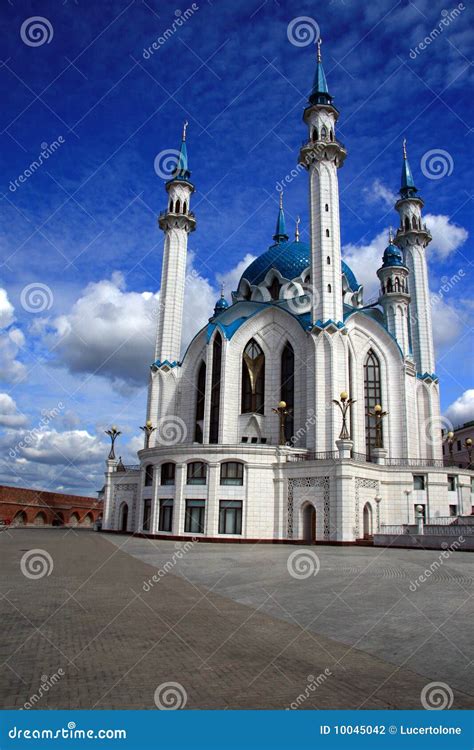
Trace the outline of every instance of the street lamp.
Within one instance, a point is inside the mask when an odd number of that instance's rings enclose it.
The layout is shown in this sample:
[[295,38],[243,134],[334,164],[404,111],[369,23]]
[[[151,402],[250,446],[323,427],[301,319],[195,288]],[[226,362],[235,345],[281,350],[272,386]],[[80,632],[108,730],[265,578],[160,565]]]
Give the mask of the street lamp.
[[145,425],[140,427],[140,429],[144,432],[145,436],[145,449],[149,448],[149,443],[151,435],[156,428],[154,427],[153,426],[151,420],[147,420],[146,424]]
[[356,400],[350,398],[347,392],[344,391],[340,393],[340,400],[333,399],[333,403],[337,405],[341,412],[342,416],[342,428],[339,437],[340,440],[350,440],[351,438],[349,431],[347,427],[347,412],[352,404],[356,403]]
[[446,442],[448,446],[450,462],[454,463],[453,453],[454,439],[454,433],[453,431],[449,431],[446,435]]
[[272,411],[279,415],[280,436],[279,445],[286,445],[285,429],[285,425],[286,417],[290,415],[294,411],[290,408],[287,408],[287,405],[285,401],[280,401],[277,408],[272,408]]
[[111,441],[111,446],[110,451],[108,457],[109,460],[115,460],[115,455],[114,448],[115,442],[118,436],[122,434],[115,426],[113,426],[104,432],[110,437]]
[[467,451],[469,459],[468,467],[466,468],[471,468],[472,462],[472,458],[473,442],[472,438],[466,438],[464,444],[464,446]]
[[368,416],[375,418],[375,448],[383,448],[382,429],[382,422],[383,418],[387,416],[388,412],[383,410],[381,404],[376,404],[374,407],[373,412],[368,411]]

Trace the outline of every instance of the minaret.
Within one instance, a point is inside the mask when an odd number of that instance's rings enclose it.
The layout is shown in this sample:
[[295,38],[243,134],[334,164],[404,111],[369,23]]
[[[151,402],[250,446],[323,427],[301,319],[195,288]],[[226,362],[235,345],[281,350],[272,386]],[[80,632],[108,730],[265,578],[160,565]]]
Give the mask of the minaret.
[[309,139],[300,151],[299,162],[309,171],[310,191],[311,283],[314,290],[312,296],[312,322],[325,324],[329,321],[342,324],[343,311],[338,177],[337,170],[343,164],[346,154],[344,146],[335,138],[335,126],[339,116],[338,110],[333,106],[321,60],[321,40],[318,39],[316,71],[309,103],[304,112],[303,118],[308,127]]
[[383,308],[386,327],[398,343],[405,357],[409,355],[410,351],[408,320],[408,314],[410,298],[408,291],[408,280],[409,272],[404,263],[400,249],[393,244],[392,230],[390,228],[389,239],[389,244],[384,252],[382,266],[378,269],[377,274],[381,283],[381,290],[379,300]]
[[281,190],[279,200],[279,210],[277,220],[275,233],[273,237],[275,243],[287,242],[289,238],[286,232],[286,225],[284,212],[283,207],[283,192]]
[[191,174],[189,170],[186,145],[186,134],[187,122],[184,122],[182,140],[175,168],[170,179],[165,185],[168,195],[168,208],[160,214],[158,222],[165,235],[160,297],[160,305],[155,357],[155,365],[159,367],[164,361],[173,366],[180,360],[181,344],[188,236],[195,228],[196,223],[194,215],[189,209],[191,195],[195,189],[189,178]]
[[416,370],[421,375],[434,373],[435,366],[428,275],[425,249],[431,240],[431,236],[425,224],[422,224],[421,213],[424,203],[417,193],[411,170],[407,158],[406,143],[404,139],[403,144],[403,161],[401,179],[400,198],[395,205],[400,217],[400,226],[396,234],[395,243],[404,253],[405,264],[409,271],[410,293],[411,297],[410,308],[410,319],[411,341]]

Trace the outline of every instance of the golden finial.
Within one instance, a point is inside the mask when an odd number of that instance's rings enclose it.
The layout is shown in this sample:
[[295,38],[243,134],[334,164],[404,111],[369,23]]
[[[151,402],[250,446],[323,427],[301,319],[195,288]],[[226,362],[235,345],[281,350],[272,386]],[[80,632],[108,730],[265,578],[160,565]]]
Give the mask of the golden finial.
[[283,189],[280,193],[279,200],[279,208],[282,209],[283,207]]
[[188,121],[186,120],[183,125],[182,141],[184,142],[186,139],[186,132],[188,125]]
[[406,142],[407,142],[405,137],[403,140],[403,157],[406,161],[407,157]]
[[320,63],[322,58],[321,57],[321,50],[322,38],[319,38],[317,41],[317,62]]
[[296,219],[295,236],[295,241],[298,242],[300,241],[300,234],[299,230],[300,218],[299,215]]

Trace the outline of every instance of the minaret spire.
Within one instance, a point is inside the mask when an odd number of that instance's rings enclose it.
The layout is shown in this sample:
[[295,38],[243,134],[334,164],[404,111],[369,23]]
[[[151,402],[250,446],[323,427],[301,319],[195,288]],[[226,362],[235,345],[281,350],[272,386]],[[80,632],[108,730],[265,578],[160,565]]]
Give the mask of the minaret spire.
[[282,190],[279,197],[279,209],[276,226],[276,230],[273,238],[276,243],[284,242],[288,241],[289,238],[286,232],[286,226],[285,217],[283,209],[283,192]]
[[400,195],[404,198],[412,197],[416,195],[417,191],[407,156],[406,139],[403,139],[402,147],[403,149],[403,158],[401,178],[401,184]]
[[300,241],[300,234],[299,230],[300,218],[299,215],[296,219],[295,234],[295,241],[298,242]]
[[317,41],[317,62],[311,94],[309,100],[311,104],[331,104],[332,98],[333,98],[329,93],[328,86],[323,67],[322,62],[321,48],[322,40],[320,37]]

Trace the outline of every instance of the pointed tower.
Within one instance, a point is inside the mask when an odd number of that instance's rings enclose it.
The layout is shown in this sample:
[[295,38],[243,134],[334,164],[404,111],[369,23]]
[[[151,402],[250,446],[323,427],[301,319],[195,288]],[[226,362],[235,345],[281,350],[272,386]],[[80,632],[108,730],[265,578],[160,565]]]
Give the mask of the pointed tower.
[[426,248],[431,240],[431,236],[425,224],[422,224],[422,210],[424,203],[418,193],[407,158],[406,141],[403,140],[403,159],[401,179],[400,198],[395,205],[400,217],[400,224],[394,242],[403,251],[405,264],[409,272],[411,301],[410,306],[410,319],[411,341],[416,370],[421,375],[433,375],[435,366],[430,300],[426,256]]
[[168,195],[168,208],[160,214],[158,222],[164,233],[164,252],[163,256],[158,326],[155,357],[155,367],[159,367],[164,363],[171,367],[177,364],[180,359],[187,253],[188,234],[195,229],[196,221],[194,215],[190,210],[190,198],[195,189],[190,180],[191,173],[188,168],[186,141],[187,121],[183,128],[182,140],[175,168],[170,180],[165,185]]
[[289,238],[286,232],[286,225],[284,212],[283,207],[283,192],[281,190],[279,200],[279,210],[277,220],[275,233],[273,236],[275,243],[287,242]]
[[410,298],[408,291],[408,280],[409,272],[404,263],[400,249],[393,244],[392,230],[390,228],[389,239],[389,244],[384,252],[382,266],[378,269],[377,274],[381,283],[381,290],[379,300],[383,308],[386,327],[398,343],[405,357],[410,354],[409,330],[408,325],[408,314]]
[[336,140],[335,128],[339,113],[332,103],[333,98],[329,93],[321,57],[321,40],[318,40],[316,69],[313,86],[303,118],[308,128],[309,139],[300,150],[299,162],[309,171],[310,195],[311,283],[313,288],[312,303],[312,322],[326,325],[329,321],[342,325],[343,310],[338,177],[338,168],[342,166],[346,155],[345,147]]

